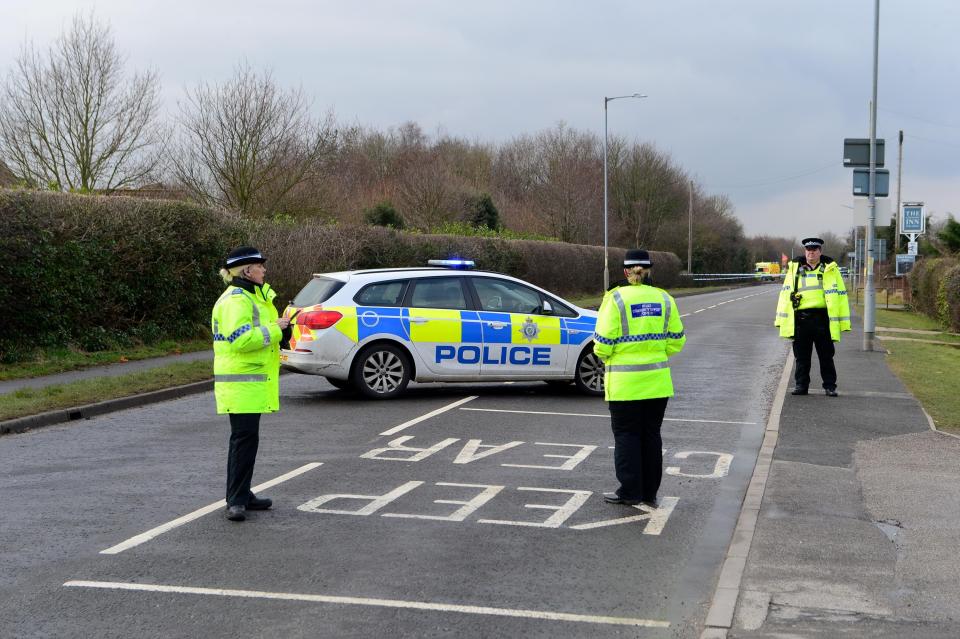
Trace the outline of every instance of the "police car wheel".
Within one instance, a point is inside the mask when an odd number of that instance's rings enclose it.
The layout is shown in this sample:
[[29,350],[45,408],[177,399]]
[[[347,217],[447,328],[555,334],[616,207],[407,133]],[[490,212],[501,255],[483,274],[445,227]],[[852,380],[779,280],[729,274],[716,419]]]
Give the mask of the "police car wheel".
[[326,381],[336,388],[340,390],[352,390],[353,386],[349,380],[336,379],[338,378],[325,377]]
[[410,380],[411,368],[408,357],[402,350],[395,346],[388,344],[375,344],[363,351],[357,359],[352,372],[353,385],[366,397],[378,399],[388,399],[400,395],[406,388]]
[[604,366],[602,362],[594,353],[592,347],[584,350],[579,356],[576,368],[574,381],[579,391],[585,394],[596,396],[600,396],[604,394]]

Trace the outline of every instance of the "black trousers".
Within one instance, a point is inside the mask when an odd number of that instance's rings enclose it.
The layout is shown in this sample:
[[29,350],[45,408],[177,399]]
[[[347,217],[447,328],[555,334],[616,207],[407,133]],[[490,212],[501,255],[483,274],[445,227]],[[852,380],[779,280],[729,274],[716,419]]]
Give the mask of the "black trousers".
[[836,390],[837,374],[833,359],[835,352],[834,344],[830,336],[829,320],[826,309],[809,309],[795,312],[795,329],[793,343],[793,350],[796,360],[795,382],[797,388],[808,389],[810,382],[812,351],[816,347],[824,389]]
[[250,489],[259,442],[259,424],[261,415],[257,413],[237,414],[229,414],[231,429],[229,445],[227,471],[226,500],[228,506],[238,505],[246,506],[253,494]]
[[660,486],[662,474],[662,440],[660,431],[668,398],[626,401],[612,401],[608,403],[611,416],[612,429],[615,441],[614,456],[616,476],[620,483],[617,495],[624,499],[650,501],[655,500]]

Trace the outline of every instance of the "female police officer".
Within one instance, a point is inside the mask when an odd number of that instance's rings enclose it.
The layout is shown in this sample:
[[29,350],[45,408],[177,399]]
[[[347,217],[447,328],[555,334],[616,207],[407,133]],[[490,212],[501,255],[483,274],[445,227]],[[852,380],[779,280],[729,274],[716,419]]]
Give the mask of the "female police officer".
[[212,313],[215,394],[218,414],[228,414],[231,426],[229,445],[226,492],[227,518],[233,521],[245,521],[247,510],[266,510],[273,504],[270,499],[256,497],[250,489],[259,440],[259,421],[262,413],[278,411],[279,345],[289,330],[289,320],[280,317],[272,302],[276,295],[269,285],[264,283],[265,259],[257,249],[243,245],[230,253],[220,274],[228,286],[215,304]]
[[604,499],[611,503],[655,507],[662,474],[662,443],[660,430],[668,399],[674,392],[667,358],[681,351],[685,342],[683,327],[674,299],[664,291],[644,283],[652,266],[648,251],[632,248],[625,254],[624,273],[629,284],[612,289],[604,296],[596,326],[594,352],[605,364],[605,396],[609,406],[615,443],[614,455],[616,475],[621,487],[614,493],[604,493]]

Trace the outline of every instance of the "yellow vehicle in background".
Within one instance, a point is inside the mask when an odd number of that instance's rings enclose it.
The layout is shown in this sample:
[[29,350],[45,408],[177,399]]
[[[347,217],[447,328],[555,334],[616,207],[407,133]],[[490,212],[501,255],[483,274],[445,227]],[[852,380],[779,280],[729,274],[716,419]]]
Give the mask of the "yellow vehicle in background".
[[755,265],[755,278],[759,280],[771,280],[779,278],[781,274],[781,265],[777,262],[757,262]]

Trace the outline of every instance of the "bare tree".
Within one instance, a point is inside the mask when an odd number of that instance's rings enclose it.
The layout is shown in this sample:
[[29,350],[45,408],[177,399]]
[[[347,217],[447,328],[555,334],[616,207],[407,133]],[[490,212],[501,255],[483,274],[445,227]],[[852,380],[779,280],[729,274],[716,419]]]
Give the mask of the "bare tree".
[[687,178],[679,168],[675,167],[669,156],[657,150],[651,143],[628,146],[618,139],[611,147],[611,174],[612,208],[631,235],[627,243],[636,246],[655,246],[661,241],[661,233],[667,226],[676,225],[688,208]]
[[86,191],[97,189],[108,191],[145,181],[157,165],[164,136],[157,117],[159,106],[159,82],[157,73],[149,71],[127,78],[124,74],[124,57],[118,52],[109,26],[96,21],[93,14],[78,15],[43,56],[31,43],[25,44],[7,78],[0,96],[0,152],[17,177],[31,186]]
[[245,62],[237,67],[233,77],[222,85],[201,84],[187,95],[187,101],[181,104],[181,137],[169,159],[177,179],[203,203],[257,215],[274,213],[297,186],[316,176],[335,149],[336,132],[332,113],[320,121],[312,119],[308,103],[301,89],[283,91],[276,85],[269,70],[259,75]]
[[498,185],[510,197],[522,202],[528,208],[536,213],[539,227],[562,241],[581,242],[587,240],[591,217],[596,218],[601,207],[602,169],[598,140],[595,135],[571,129],[561,122],[555,128],[544,131],[533,137],[523,136],[502,147],[497,160]]

